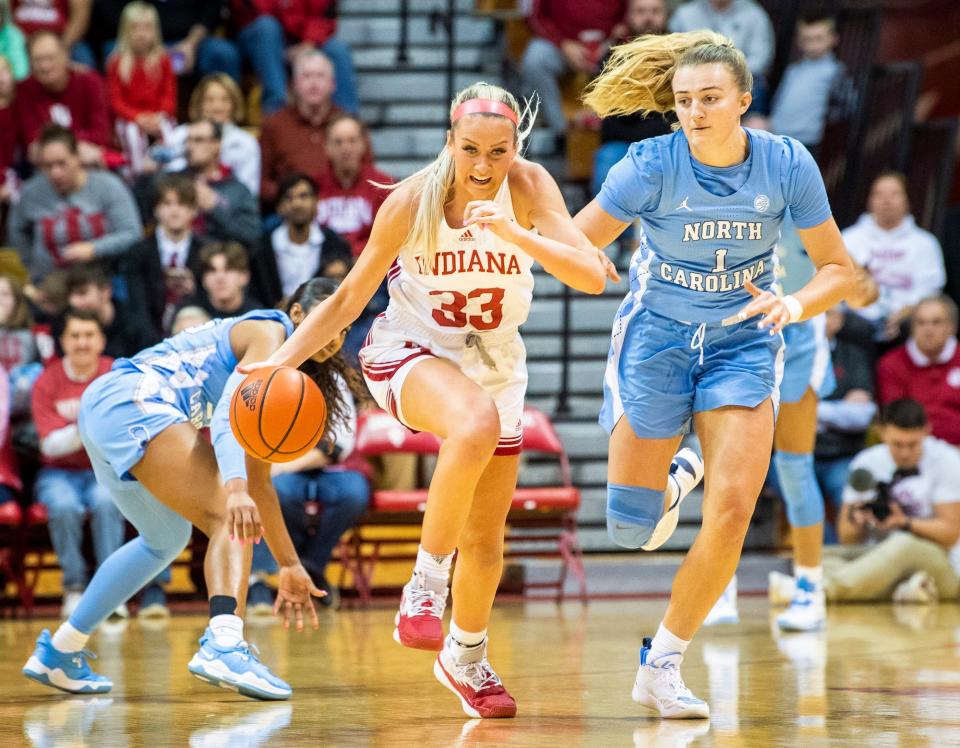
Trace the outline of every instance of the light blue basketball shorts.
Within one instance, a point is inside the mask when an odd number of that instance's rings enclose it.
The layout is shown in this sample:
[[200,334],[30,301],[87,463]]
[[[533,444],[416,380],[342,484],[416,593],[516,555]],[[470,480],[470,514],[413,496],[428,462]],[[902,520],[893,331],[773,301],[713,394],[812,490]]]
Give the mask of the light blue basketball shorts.
[[787,326],[783,332],[786,349],[783,380],[780,387],[781,401],[785,403],[799,402],[809,387],[821,398],[827,396],[836,388],[836,382],[832,364],[829,342],[826,337],[826,319],[824,314],[812,319]]
[[703,324],[682,322],[656,314],[627,297],[616,317],[604,381],[604,399],[599,422],[610,434],[622,415],[626,416],[637,437],[654,439],[669,438],[682,434],[694,413],[730,406],[755,407],[768,398],[772,398],[775,412],[779,404],[779,386],[783,371],[784,349],[783,337],[757,328],[758,318],[730,324],[715,323]]
[[132,367],[121,367],[110,371],[93,382],[82,394],[78,426],[84,446],[90,457],[108,466],[116,479],[122,481],[135,481],[129,471],[142,457],[149,442],[165,429],[174,424],[189,421],[187,415],[163,397],[163,383],[161,378]]

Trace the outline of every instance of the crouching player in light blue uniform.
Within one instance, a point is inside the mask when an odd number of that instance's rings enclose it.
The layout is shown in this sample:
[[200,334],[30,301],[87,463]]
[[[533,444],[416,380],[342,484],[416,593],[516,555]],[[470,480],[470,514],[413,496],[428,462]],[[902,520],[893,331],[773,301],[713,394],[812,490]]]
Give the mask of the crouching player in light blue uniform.
[[[584,99],[600,115],[676,110],[681,130],[632,145],[626,157],[611,170],[599,195],[575,219],[595,246],[608,246],[637,217],[644,232],[630,271],[631,288],[615,319],[600,421],[611,433],[608,475],[608,529],[615,543],[637,549],[657,534],[658,525],[676,526],[676,496],[665,490],[671,462],[687,422],[692,418],[703,448],[706,477],[702,529],[675,577],[669,606],[654,639],[644,641],[632,697],[668,718],[708,717],[709,707],[686,688],[678,671],[685,649],[736,570],[742,545],[770,461],[783,355],[782,327],[816,316],[840,301],[853,285],[853,267],[831,214],[821,176],[809,152],[796,140],[740,127],[740,118],[750,105],[751,77],[742,53],[729,40],[710,31],[643,37],[619,47]],[[773,293],[774,248],[788,207],[818,272],[797,294],[782,298]]]
[[[180,555],[189,541],[193,524],[210,538],[204,568],[209,597],[210,623],[188,668],[201,680],[259,699],[286,699],[292,689],[258,660],[243,636],[243,611],[253,543],[264,537],[281,566],[276,610],[294,611],[298,630],[302,630],[304,610],[311,611],[315,628],[319,625],[310,595],[322,595],[301,565],[290,540],[270,477],[270,464],[249,458],[232,435],[229,420],[230,397],[244,376],[234,371],[238,363],[264,360],[295,330],[288,313],[277,310],[256,310],[239,317],[214,321],[185,331],[129,358],[116,361],[112,369],[89,386],[81,399],[79,430],[99,482],[108,488],[122,513],[140,534],[116,551],[99,567],[73,614],[52,636],[44,629],[22,673],[38,682],[74,693],[103,693],[111,690],[112,681],[91,671],[85,644],[97,625]],[[321,386],[332,422],[342,417],[343,407],[331,366],[308,361],[301,368]],[[300,287],[290,299],[308,311],[317,301],[311,281]],[[212,444],[199,433],[209,425]]]

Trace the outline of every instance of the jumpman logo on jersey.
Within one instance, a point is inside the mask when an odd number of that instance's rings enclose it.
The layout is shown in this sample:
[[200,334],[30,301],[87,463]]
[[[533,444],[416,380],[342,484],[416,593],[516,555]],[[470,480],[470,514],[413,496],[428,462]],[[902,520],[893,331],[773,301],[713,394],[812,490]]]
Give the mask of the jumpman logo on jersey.
[[678,206],[676,210],[679,211],[682,209],[686,209],[688,212],[692,212],[692,210],[688,204],[689,196],[686,196],[682,202]]

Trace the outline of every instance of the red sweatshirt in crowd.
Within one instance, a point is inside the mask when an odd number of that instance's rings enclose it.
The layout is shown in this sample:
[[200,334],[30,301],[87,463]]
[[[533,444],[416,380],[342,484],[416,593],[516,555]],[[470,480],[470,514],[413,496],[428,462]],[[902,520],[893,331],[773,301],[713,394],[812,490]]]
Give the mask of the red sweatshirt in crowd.
[[60,93],[50,92],[31,76],[17,84],[15,107],[18,125],[18,131],[21,142],[29,145],[37,139],[43,126],[51,121],[72,129],[79,140],[106,147],[110,139],[109,113],[103,83],[98,74],[85,68],[71,68],[66,88]]
[[544,38],[559,47],[564,40],[577,40],[581,31],[592,30],[601,30],[605,38],[609,38],[613,27],[624,20],[626,5],[625,0],[592,0],[588,2],[581,0],[537,0],[533,11],[528,20],[529,25],[534,34]]
[[175,120],[176,114],[177,85],[169,57],[164,53],[155,69],[148,71],[142,59],[136,59],[131,68],[129,81],[124,82],[119,73],[119,59],[116,55],[110,58],[107,69],[107,82],[109,98],[112,109],[116,116],[129,121],[134,121],[138,115],[160,112],[165,113]]
[[920,351],[912,340],[884,355],[878,364],[877,377],[878,400],[881,406],[902,398],[910,398],[919,402],[924,406],[931,426],[933,436],[955,445],[960,445],[960,350],[956,338],[951,338],[938,358],[932,361]]
[[315,177],[318,184],[318,211],[317,218],[319,223],[341,235],[350,243],[353,256],[357,257],[365,246],[369,237],[374,217],[389,193],[388,191],[370,184],[370,180],[382,184],[389,184],[393,182],[392,178],[367,163],[361,170],[353,186],[345,189],[336,179],[331,169]]
[[[107,356],[100,356],[96,373],[87,382],[77,382],[67,376],[63,359],[57,359],[48,365],[36,380],[32,394],[32,409],[34,421],[41,442],[53,432],[77,423],[80,405],[80,398],[85,390],[96,377],[110,370],[114,359]],[[81,445],[76,451],[54,458],[41,454],[41,460],[44,465],[68,469],[90,469],[91,464],[85,451]]]
[[321,45],[335,34],[336,28],[337,5],[336,0],[276,0],[274,13],[280,21],[288,36],[300,42],[309,42],[315,45]]
[[63,34],[70,15],[69,0],[12,0],[12,19],[27,38],[38,31],[49,31],[59,36]]

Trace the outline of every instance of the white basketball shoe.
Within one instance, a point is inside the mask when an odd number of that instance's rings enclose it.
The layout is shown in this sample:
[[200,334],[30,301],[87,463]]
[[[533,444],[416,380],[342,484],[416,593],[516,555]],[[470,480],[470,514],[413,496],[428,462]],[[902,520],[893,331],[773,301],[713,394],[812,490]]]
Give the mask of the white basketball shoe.
[[632,691],[632,697],[635,702],[658,712],[665,719],[707,719],[710,712],[708,704],[694,695],[686,686],[678,669],[682,658],[679,654],[668,654],[655,659],[649,659],[653,639],[645,638],[640,653],[640,664]]
[[685,448],[679,451],[672,460],[668,477],[668,490],[673,492],[674,500],[660,518],[647,543],[641,546],[643,550],[652,551],[660,547],[672,536],[678,524],[680,505],[686,497],[702,480],[704,473],[704,466],[701,458],[693,449]]

